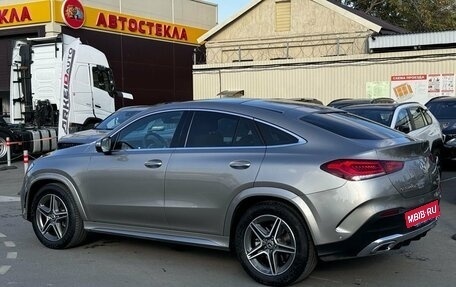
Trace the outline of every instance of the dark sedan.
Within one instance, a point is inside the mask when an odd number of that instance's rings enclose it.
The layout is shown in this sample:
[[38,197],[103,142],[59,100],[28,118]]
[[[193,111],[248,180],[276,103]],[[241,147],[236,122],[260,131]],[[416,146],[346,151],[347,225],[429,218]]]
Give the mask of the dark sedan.
[[427,107],[438,120],[440,123],[442,131],[445,136],[445,139],[443,153],[442,155],[444,159],[451,160],[456,159],[456,97],[439,97],[430,100],[426,105]]

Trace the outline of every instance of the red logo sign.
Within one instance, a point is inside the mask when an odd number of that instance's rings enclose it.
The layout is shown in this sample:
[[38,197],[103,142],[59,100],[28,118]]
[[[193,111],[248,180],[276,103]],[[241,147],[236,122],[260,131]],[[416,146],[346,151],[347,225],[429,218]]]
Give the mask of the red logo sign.
[[64,20],[65,24],[74,29],[78,29],[82,27],[84,23],[85,18],[84,15],[84,9],[81,2],[78,0],[65,0],[62,5],[62,16]]
[[422,206],[409,211],[405,213],[406,227],[409,228],[440,216],[440,210],[439,205],[437,200]]

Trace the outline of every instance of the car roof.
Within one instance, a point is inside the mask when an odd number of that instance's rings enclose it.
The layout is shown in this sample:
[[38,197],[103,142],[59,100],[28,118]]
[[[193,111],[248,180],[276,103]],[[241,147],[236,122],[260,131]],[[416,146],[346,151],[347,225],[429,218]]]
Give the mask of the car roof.
[[351,110],[358,110],[363,109],[367,110],[371,109],[371,110],[375,109],[376,110],[389,110],[393,111],[399,107],[402,106],[419,106],[423,107],[424,106],[417,102],[405,102],[401,103],[386,103],[370,104],[366,104],[352,105],[341,108],[348,111]]
[[351,105],[363,104],[367,104],[388,103],[395,103],[394,99],[390,98],[382,97],[384,98],[376,98],[372,99],[368,98],[351,98],[337,99],[332,101],[327,105],[329,106],[339,108]]
[[369,103],[372,101],[369,99],[363,99],[359,98],[357,99],[349,98],[345,98],[343,99],[337,99],[332,101],[327,105],[330,106],[336,106],[348,104],[354,104]]
[[261,99],[239,98],[218,98],[214,99],[198,100],[193,101],[169,103],[165,105],[151,106],[147,111],[152,111],[174,109],[206,109],[208,110],[213,109],[215,110],[235,112],[251,116],[260,115],[266,113],[285,114],[289,112],[299,110],[301,114],[321,113],[330,112],[335,112],[336,110],[330,107],[308,103],[290,100],[274,99]]
[[430,103],[439,102],[452,102],[456,101],[456,97],[446,96],[443,96],[439,97],[433,98],[426,103],[426,105]]

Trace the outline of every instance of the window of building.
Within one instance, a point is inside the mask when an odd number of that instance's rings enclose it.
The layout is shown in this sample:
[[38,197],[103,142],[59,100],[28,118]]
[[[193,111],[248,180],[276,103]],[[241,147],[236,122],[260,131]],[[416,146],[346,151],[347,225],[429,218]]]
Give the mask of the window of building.
[[276,9],[275,10],[276,13],[275,18],[275,24],[276,32],[283,32],[290,31],[291,27],[291,1],[289,0],[277,0],[275,4]]

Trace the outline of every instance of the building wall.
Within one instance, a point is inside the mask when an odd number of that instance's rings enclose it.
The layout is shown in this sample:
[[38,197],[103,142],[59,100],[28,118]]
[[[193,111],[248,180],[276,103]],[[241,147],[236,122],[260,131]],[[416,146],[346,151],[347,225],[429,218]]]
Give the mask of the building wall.
[[[391,76],[405,75],[450,74],[445,76],[449,82],[454,78],[456,63],[456,49],[448,49],[389,53],[369,54],[368,47],[368,38],[382,30],[381,26],[325,0],[256,0],[251,3],[250,9],[243,11],[224,25],[216,27],[199,39],[205,41],[206,53],[206,63],[193,65],[193,89],[194,99],[202,99],[215,98],[221,91],[244,91],[244,97],[255,98],[317,98],[327,105],[330,101],[340,98],[360,98],[384,96],[391,96]],[[289,21],[282,16],[289,12]],[[277,4],[282,8],[276,13]],[[284,20],[277,25],[276,19]]]
[[[161,41],[152,41],[145,39],[105,33],[86,29],[74,30],[69,28],[63,27],[62,33],[80,38],[101,50],[107,57],[110,65],[113,70],[116,83],[116,87],[120,90],[133,94],[134,98],[134,104],[153,104],[165,102],[192,100],[192,64],[193,46],[179,44]],[[122,106],[121,102],[117,101],[117,106]]]
[[274,59],[293,58],[302,58],[341,55],[350,55],[366,53],[366,38],[373,32],[364,26],[350,18],[327,8],[312,0],[290,0],[290,25],[288,31],[276,31],[276,6],[281,1],[271,0],[264,0],[228,25],[220,32],[211,37],[206,44],[207,64],[226,63],[238,61],[262,61]]
[[367,98],[367,84],[374,82],[389,82],[392,75],[401,75],[455,73],[456,61],[456,49],[444,49],[440,50],[419,51],[322,58],[294,60],[269,61],[253,63],[244,63],[213,65],[195,65],[193,70],[194,90],[194,99],[204,99],[215,98],[219,92],[226,90],[244,90],[244,97],[253,98],[316,98],[327,104],[331,101],[338,98]]

